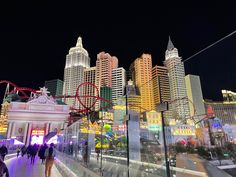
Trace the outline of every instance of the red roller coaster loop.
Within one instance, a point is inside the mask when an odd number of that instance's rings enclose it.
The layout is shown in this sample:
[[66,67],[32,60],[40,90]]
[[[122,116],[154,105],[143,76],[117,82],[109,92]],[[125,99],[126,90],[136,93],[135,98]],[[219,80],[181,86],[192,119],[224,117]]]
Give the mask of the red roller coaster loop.
[[[86,112],[92,111],[91,110],[91,108],[94,108],[97,101],[100,100],[104,101],[108,103],[109,103],[108,106],[109,107],[113,105],[110,101],[103,98],[99,96],[99,91],[98,87],[94,84],[89,82],[85,82],[81,84],[77,87],[75,98],[76,97],[80,104],[84,107]],[[97,95],[80,95],[79,93],[83,90],[82,87],[86,87],[90,86],[95,88],[95,94]],[[91,99],[91,98],[93,99],[92,103],[88,106],[86,105],[86,99]],[[83,100],[81,99],[82,97],[83,99]],[[83,101],[84,99],[85,101]]]
[[[74,95],[64,95],[54,97],[56,98],[72,98],[77,99],[84,109],[78,109],[74,107],[70,107],[70,110],[73,110],[80,113],[86,113],[90,111],[91,111],[92,108],[95,107],[96,102],[99,100],[105,101],[105,102],[109,103],[109,107],[110,106],[113,104],[110,101],[103,98],[99,97],[99,90],[96,85],[89,82],[86,82],[81,84],[77,87],[76,94]],[[37,94],[37,90],[30,88],[24,87],[20,87],[10,81],[6,80],[0,80],[0,85],[3,84],[7,84],[6,90],[5,93],[4,97],[5,99],[7,95],[11,94],[16,93],[20,96],[20,98],[30,98],[32,95],[32,93]],[[83,86],[90,86],[95,88],[95,91],[96,95],[81,95],[79,94]],[[86,104],[87,101],[84,99],[93,99],[92,103],[88,107]],[[10,90],[10,86],[14,88]],[[20,95],[17,93],[21,93],[23,95]],[[31,93],[29,94],[25,93],[27,92]],[[85,102],[82,101],[85,100]]]
[[[4,97],[5,99],[6,95],[14,93],[16,93],[20,92],[23,96],[20,97],[22,98],[29,98],[30,96],[26,94],[25,90],[26,91],[29,91],[31,93],[36,93],[36,90],[29,88],[24,87],[20,87],[10,81],[5,80],[1,80],[0,82],[0,86],[2,84],[7,84],[6,92],[5,93]],[[14,89],[10,91],[10,86],[14,87]]]

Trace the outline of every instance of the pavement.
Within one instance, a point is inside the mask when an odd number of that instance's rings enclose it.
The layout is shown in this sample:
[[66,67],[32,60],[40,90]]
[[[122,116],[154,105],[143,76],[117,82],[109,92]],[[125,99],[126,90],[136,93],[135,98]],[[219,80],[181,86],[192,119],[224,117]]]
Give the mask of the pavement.
[[[205,167],[204,166],[204,161],[201,159],[195,154],[190,154],[185,153],[181,154],[178,154],[176,158],[176,167],[192,170],[198,172],[203,172],[204,175],[204,172],[206,177],[208,173]],[[196,174],[189,174],[185,173],[185,174],[181,172],[176,172],[176,176],[181,177],[198,177],[198,175]],[[208,177],[212,177],[214,176],[210,176]]]
[[[30,159],[27,159],[27,157],[23,157],[19,156],[21,157],[15,157],[5,160],[5,162],[8,168],[10,177],[45,177],[44,171],[46,166],[41,164],[41,160],[37,157],[36,157],[34,165],[30,164]],[[54,165],[53,165],[51,173],[51,177],[62,177],[62,176]]]

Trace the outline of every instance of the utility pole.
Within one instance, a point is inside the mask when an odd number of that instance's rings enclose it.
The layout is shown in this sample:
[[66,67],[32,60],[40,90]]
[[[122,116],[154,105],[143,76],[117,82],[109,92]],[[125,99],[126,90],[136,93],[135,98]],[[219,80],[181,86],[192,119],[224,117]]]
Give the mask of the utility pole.
[[127,149],[126,147],[127,153],[127,177],[129,177],[129,132],[128,127],[129,123],[128,125],[130,117],[128,110],[128,92],[126,87],[126,127],[127,141]]

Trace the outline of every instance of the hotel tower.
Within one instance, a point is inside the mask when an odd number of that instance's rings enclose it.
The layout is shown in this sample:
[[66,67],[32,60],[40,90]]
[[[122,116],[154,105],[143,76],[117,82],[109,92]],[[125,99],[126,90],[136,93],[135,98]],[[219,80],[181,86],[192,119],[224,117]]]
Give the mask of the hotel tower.
[[[112,70],[118,67],[118,61],[117,57],[113,56],[112,57],[109,53],[101,52],[98,55],[97,53],[96,68],[96,86],[97,86],[99,90],[100,96],[101,97],[112,102]],[[96,105],[96,110],[98,110],[100,106],[100,105],[98,102]],[[102,105],[106,105],[108,104],[103,101],[101,101]]]
[[183,121],[190,116],[189,106],[188,102],[187,95],[185,80],[185,74],[184,65],[182,61],[181,62],[182,58],[180,57],[179,56],[177,48],[175,48],[170,38],[169,36],[169,39],[167,49],[165,55],[165,59],[164,64],[167,68],[169,77],[170,90],[171,100],[172,114],[173,118],[178,119]]
[[[63,95],[68,95],[73,96],[76,94],[76,90],[79,85],[84,82],[83,79],[84,69],[90,67],[90,59],[88,53],[83,47],[82,43],[82,39],[80,36],[78,39],[75,47],[70,48],[69,53],[66,57],[66,62],[64,72],[64,80]],[[83,109],[79,104],[77,100],[73,98],[68,98],[64,100],[68,105],[72,106],[76,106],[76,108],[79,108]],[[79,90],[80,94],[82,94],[82,89]]]
[[137,87],[139,91],[141,98],[141,108],[142,112],[147,111],[155,110],[154,99],[153,91],[152,72],[152,58],[150,54],[142,54],[141,57],[137,58],[131,65],[130,67],[130,71],[132,76],[132,80],[134,80],[135,84]]

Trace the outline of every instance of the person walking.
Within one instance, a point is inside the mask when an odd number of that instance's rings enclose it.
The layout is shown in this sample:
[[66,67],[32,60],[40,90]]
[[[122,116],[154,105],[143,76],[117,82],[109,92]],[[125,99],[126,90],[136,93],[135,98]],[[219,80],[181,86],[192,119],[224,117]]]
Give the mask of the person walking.
[[55,155],[56,157],[56,152],[54,147],[54,143],[51,143],[49,149],[48,147],[45,151],[46,162],[45,165],[45,176],[47,177],[51,177],[51,171],[54,161]]
[[82,152],[83,160],[85,165],[87,166],[88,164],[88,142],[86,141],[83,147]]
[[2,157],[0,157],[0,177],[3,177],[5,174],[5,177],[9,177],[9,173],[8,169],[6,165],[2,159]]
[[0,152],[2,159],[3,162],[7,153],[8,155],[8,150],[6,146],[3,144],[0,149]]
[[46,143],[43,145],[42,144],[38,153],[38,155],[42,161],[41,164],[44,164],[45,158],[45,152],[48,147]]
[[97,153],[97,163],[99,160],[100,148],[95,148],[95,152]]
[[23,158],[26,153],[27,149],[25,145],[24,144],[21,148],[21,155]]
[[17,154],[17,159],[19,155],[21,150],[20,146],[18,146],[16,150]]
[[37,144],[34,144],[31,149],[30,152],[31,160],[31,164],[34,164],[35,158],[36,155],[38,151],[38,147]]

